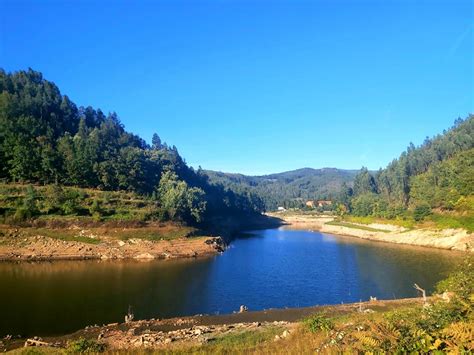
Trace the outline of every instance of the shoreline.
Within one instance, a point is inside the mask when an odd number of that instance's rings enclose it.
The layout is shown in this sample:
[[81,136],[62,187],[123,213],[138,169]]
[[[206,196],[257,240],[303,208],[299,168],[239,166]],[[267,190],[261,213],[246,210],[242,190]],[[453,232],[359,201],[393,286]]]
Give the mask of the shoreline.
[[463,229],[445,229],[441,230],[427,229],[408,229],[394,225],[388,224],[375,223],[366,225],[354,223],[344,223],[344,225],[330,224],[335,221],[335,217],[331,216],[310,216],[301,214],[287,215],[274,213],[270,216],[281,218],[285,223],[282,227],[290,227],[294,229],[316,230],[320,232],[342,236],[351,237],[379,242],[408,245],[432,248],[465,252],[474,252],[474,234],[470,233]]
[[87,339],[96,340],[107,345],[107,350],[141,350],[145,349],[166,350],[182,347],[206,344],[216,338],[245,331],[260,331],[270,328],[277,328],[279,333],[293,332],[298,325],[300,321],[316,313],[322,313],[332,317],[364,313],[383,312],[405,307],[423,304],[423,298],[404,298],[406,299],[380,300],[334,305],[322,305],[294,308],[282,308],[217,315],[201,315],[177,317],[165,319],[156,319],[138,320],[129,322],[87,326],[70,334],[29,338],[12,338],[3,344],[4,348],[0,350],[13,350],[25,346],[25,342],[35,338],[46,346],[60,350],[64,348],[68,342],[80,339]]
[[127,233],[132,235],[136,233],[164,233],[159,227],[153,226],[138,228],[121,228],[117,230],[103,228],[99,230],[92,228],[59,228],[41,229],[32,227],[28,228],[16,228],[4,225],[0,230],[3,239],[0,245],[0,262],[25,261],[85,260],[150,260],[203,257],[215,255],[225,250],[225,241],[220,237],[196,236],[186,236],[186,230],[182,231],[176,227],[171,233],[180,234],[168,240],[162,238],[156,240],[138,236],[134,238],[122,238],[115,236],[114,232],[122,234]]
[[281,220],[263,215],[258,215],[236,221],[231,218],[224,220],[215,220],[213,225],[204,231],[192,227],[167,223],[150,223],[130,221],[116,222],[109,223],[105,222],[51,220],[25,226],[0,225],[0,262],[19,261],[89,260],[156,260],[186,258],[209,257],[223,252],[231,241],[234,234],[248,229],[256,229],[275,228],[281,225]]

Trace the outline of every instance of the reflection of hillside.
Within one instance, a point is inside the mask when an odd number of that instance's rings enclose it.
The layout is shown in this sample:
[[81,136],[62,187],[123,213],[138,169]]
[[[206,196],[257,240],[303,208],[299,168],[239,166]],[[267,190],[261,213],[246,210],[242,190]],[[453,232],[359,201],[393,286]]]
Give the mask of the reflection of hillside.
[[451,270],[460,260],[461,254],[448,251],[385,243],[378,243],[347,237],[335,237],[340,249],[347,253],[347,246],[351,246],[354,264],[353,268],[358,270],[357,275],[360,286],[360,297],[367,300],[370,295],[386,298],[416,297],[416,291],[411,289],[415,282],[426,287],[428,292],[432,292],[436,283],[446,275],[446,270]]
[[204,279],[211,259],[195,260],[185,260],[146,262],[123,262],[71,261],[44,263],[22,263],[18,264],[8,263],[0,264],[0,281],[2,288],[0,295],[0,304],[9,306],[2,310],[3,316],[0,320],[0,334],[15,334],[22,331],[30,334],[45,334],[45,328],[52,333],[61,333],[68,330],[72,331],[89,324],[121,321],[130,304],[133,308],[137,318],[167,317],[186,313],[186,298],[193,296],[189,289],[193,279]]

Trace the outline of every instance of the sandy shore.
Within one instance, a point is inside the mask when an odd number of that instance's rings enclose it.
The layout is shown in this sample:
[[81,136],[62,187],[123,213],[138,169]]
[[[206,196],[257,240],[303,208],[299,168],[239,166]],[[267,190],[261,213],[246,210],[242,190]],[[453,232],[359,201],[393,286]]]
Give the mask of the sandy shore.
[[334,221],[334,217],[328,216],[296,215],[276,214],[271,215],[280,218],[284,221],[286,225],[292,228],[301,229],[317,230],[326,233],[355,237],[374,241],[394,243],[461,251],[474,251],[474,234],[462,229],[446,229],[442,230],[424,229],[417,229],[409,230],[395,225],[375,223],[367,225],[352,223],[347,226],[333,225],[327,223]]

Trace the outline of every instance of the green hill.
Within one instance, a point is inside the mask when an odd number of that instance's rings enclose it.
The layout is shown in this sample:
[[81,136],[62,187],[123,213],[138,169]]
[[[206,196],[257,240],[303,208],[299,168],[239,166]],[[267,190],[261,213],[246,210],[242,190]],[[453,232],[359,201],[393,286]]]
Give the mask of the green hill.
[[[89,214],[87,203],[109,205],[101,199],[90,201],[82,198],[84,188],[96,189],[104,191],[125,191],[133,194],[135,200],[146,200],[146,219],[167,220],[204,225],[219,217],[226,219],[253,214],[258,215],[263,205],[257,197],[224,189],[222,186],[209,184],[206,176],[187,166],[175,147],[162,142],[158,135],[154,134],[151,146],[139,137],[125,130],[116,113],[104,114],[101,110],[90,107],[78,107],[51,82],[43,78],[41,73],[32,70],[7,73],[0,68],[0,180],[7,184],[13,183],[75,187],[79,190],[64,189],[50,208],[42,208],[42,203],[49,198],[54,199],[54,191],[47,196],[42,196],[32,187],[22,192],[22,198],[9,201],[7,196],[3,196],[0,208],[1,217],[6,221],[33,219],[40,215],[53,213],[65,215]],[[78,208],[68,208],[71,204]]]
[[350,213],[357,216],[370,216],[374,217],[412,219],[416,221],[421,221],[426,218],[434,220],[441,227],[464,227],[470,230],[474,230],[474,116],[470,115],[465,119],[458,119],[450,129],[432,138],[426,138],[421,146],[415,147],[412,143],[398,158],[394,160],[385,168],[374,174],[363,168],[355,178],[353,188],[342,191],[339,200]]
[[259,176],[250,176],[212,171],[207,170],[203,172],[209,176],[209,182],[216,184],[220,184],[234,191],[245,192],[245,191],[257,194],[263,201],[267,210],[275,210],[278,206],[291,207],[302,207],[307,200],[320,199],[332,199],[336,197],[338,193],[345,184],[351,186],[357,171],[353,170],[346,170],[331,168],[316,169],[308,168],[267,175]]

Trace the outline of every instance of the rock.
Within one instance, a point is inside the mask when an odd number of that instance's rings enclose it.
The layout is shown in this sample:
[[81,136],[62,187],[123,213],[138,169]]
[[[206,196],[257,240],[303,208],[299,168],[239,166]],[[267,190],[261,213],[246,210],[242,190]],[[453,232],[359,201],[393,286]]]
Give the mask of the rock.
[[134,317],[135,316],[131,313],[129,313],[125,315],[125,323],[128,323],[133,321]]
[[291,333],[287,330],[286,330],[282,333],[281,337],[284,338],[288,337],[290,334]]
[[244,306],[246,305],[241,305],[239,311],[239,313],[243,313],[248,311],[248,307]]
[[220,237],[215,237],[205,240],[205,243],[208,245],[212,245],[216,251],[221,252],[225,251],[225,247],[226,247],[224,240],[219,236]]
[[118,241],[118,245],[121,247],[125,245],[125,242],[121,241]]
[[274,341],[278,341],[282,339],[281,338],[279,335],[275,335]]
[[453,292],[449,292],[445,291],[441,296],[441,298],[445,301],[449,303],[454,295],[454,293]]
[[141,253],[143,254],[139,254],[134,257],[136,259],[153,259],[155,258],[152,254],[148,253]]
[[174,340],[171,338],[167,338],[164,340],[164,344],[168,344],[172,342]]
[[50,346],[50,343],[45,342],[41,341],[41,338],[37,337],[32,338],[34,339],[27,339],[24,345],[24,347],[35,346]]

